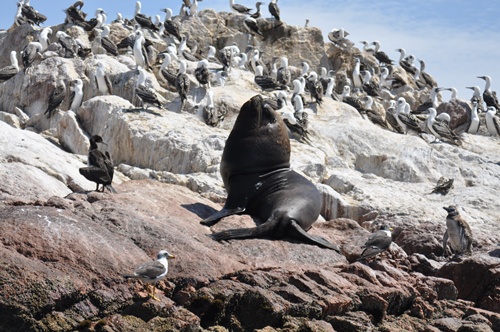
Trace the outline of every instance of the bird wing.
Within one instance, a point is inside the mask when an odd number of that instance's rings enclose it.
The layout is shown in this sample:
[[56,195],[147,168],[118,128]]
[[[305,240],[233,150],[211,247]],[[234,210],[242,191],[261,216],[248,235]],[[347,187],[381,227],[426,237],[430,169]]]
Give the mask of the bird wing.
[[391,244],[392,240],[392,238],[387,236],[387,233],[384,231],[377,231],[370,236],[365,243],[365,247],[373,246],[377,246],[378,248],[385,249]]
[[142,265],[137,268],[134,274],[138,277],[146,278],[151,279],[155,279],[159,276],[160,276],[166,273],[167,271],[166,267],[161,263],[158,261],[153,261],[155,262],[150,262]]
[[75,96],[76,94],[75,90],[74,92],[73,90],[70,95],[70,99],[69,102],[70,108],[72,104]]
[[160,103],[156,94],[152,89],[148,88],[143,85],[139,85],[135,90],[137,95],[144,103],[160,105]]

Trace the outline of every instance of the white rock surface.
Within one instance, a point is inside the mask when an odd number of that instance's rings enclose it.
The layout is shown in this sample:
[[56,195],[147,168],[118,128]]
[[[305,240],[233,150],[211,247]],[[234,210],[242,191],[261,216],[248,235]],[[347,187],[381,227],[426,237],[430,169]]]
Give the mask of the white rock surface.
[[68,185],[72,182],[81,187],[90,189],[95,188],[95,184],[86,180],[79,172],[79,168],[85,166],[84,161],[86,157],[72,154],[64,151],[34,132],[12,128],[4,122],[0,122],[0,182],[2,186],[1,194],[5,198],[11,196],[28,200],[45,199],[55,195],[63,197],[72,192]]

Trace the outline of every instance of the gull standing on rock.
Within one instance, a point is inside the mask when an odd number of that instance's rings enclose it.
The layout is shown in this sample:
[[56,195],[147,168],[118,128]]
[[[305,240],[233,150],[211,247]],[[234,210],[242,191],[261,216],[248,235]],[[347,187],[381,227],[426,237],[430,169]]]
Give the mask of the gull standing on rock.
[[66,86],[63,79],[59,79],[56,86],[49,96],[48,105],[48,106],[45,112],[47,118],[51,118],[54,112],[60,105],[63,101],[65,97],[66,93]]
[[18,63],[17,56],[17,52],[15,51],[11,51],[10,53],[10,57],[11,65],[9,65],[0,69],[0,82],[3,82],[9,79],[14,76],[18,73],[20,69]]
[[371,235],[365,243],[363,247],[365,248],[358,260],[364,260],[367,258],[372,257],[379,254],[383,252],[389,248],[392,242],[392,235],[390,227],[386,225],[382,225],[379,230]]
[[[129,279],[138,279],[145,283],[146,293],[150,296],[155,300],[159,301],[159,299],[155,297],[156,282],[161,280],[165,278],[168,272],[168,260],[176,257],[165,250],[161,250],[157,255],[157,260],[143,264],[138,267],[133,274],[129,275],[123,275],[124,278]],[[153,284],[153,289],[150,294],[148,284]]]
[[76,79],[71,82],[70,88],[71,92],[70,99],[70,110],[76,113],[76,112],[81,105],[83,98],[83,83],[81,79]]
[[112,84],[105,70],[105,63],[101,61],[98,61],[97,66],[95,73],[95,80],[97,87],[99,91],[102,95],[106,95],[104,94],[110,95],[113,93],[112,88]]

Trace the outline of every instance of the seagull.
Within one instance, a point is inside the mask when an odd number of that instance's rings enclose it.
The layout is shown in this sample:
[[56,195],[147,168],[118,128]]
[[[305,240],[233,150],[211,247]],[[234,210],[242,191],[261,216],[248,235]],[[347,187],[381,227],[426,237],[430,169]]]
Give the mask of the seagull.
[[114,173],[114,169],[112,160],[108,151],[103,152],[98,149],[97,143],[101,143],[107,145],[99,135],[95,135],[90,138],[90,147],[88,155],[87,167],[79,168],[79,173],[85,177],[88,181],[96,182],[96,191],[99,191],[99,186],[101,183],[102,187],[101,193],[106,188],[116,194],[116,190],[111,185]]
[[53,114],[54,112],[60,105],[63,101],[65,97],[66,93],[66,87],[64,81],[61,79],[59,79],[56,86],[49,96],[48,105],[47,109],[44,114],[46,114],[47,118],[50,118]]
[[83,98],[83,83],[81,79],[76,79],[71,82],[70,89],[72,91],[70,97],[70,110],[76,113],[82,102]]
[[95,80],[97,87],[99,91],[102,95],[108,94],[109,95],[113,94],[112,88],[112,84],[105,70],[105,63],[101,61],[98,61],[97,66],[95,73]]
[[367,258],[372,257],[380,253],[381,253],[389,248],[392,242],[392,238],[391,229],[386,225],[382,225],[378,231],[372,234],[364,244],[363,248],[365,248],[358,260],[364,260]]
[[9,79],[14,76],[20,71],[17,58],[17,52],[15,51],[11,51],[10,54],[11,65],[5,66],[7,67],[0,68],[0,82],[3,82]]
[[[145,283],[146,283],[146,290],[148,294],[155,300],[160,301],[155,296],[155,288],[156,282],[161,280],[165,278],[168,272],[168,259],[172,259],[176,257],[165,250],[161,250],[157,255],[157,260],[152,262],[148,262],[139,266],[132,275],[123,275],[124,278],[129,279],[138,279]],[[147,284],[153,284],[153,289],[152,293],[149,293]]]

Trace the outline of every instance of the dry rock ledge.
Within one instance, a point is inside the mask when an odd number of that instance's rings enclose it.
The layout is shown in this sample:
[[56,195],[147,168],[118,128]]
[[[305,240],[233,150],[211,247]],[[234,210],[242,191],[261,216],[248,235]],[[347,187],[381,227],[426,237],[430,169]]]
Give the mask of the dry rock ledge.
[[[178,95],[162,88],[153,75],[150,79],[170,105],[168,110],[128,111],[138,103],[133,92],[132,61],[127,54],[116,57],[100,54],[86,60],[47,57],[0,85],[0,195],[0,331],[456,331],[500,331],[500,234],[499,229],[500,145],[497,137],[465,134],[462,147],[442,143],[430,144],[418,136],[396,134],[382,129],[361,118],[352,107],[327,99],[310,117],[310,145],[292,139],[292,167],[316,183],[323,193],[323,217],[310,231],[342,246],[343,255],[311,245],[292,242],[255,239],[216,243],[207,234],[231,227],[251,227],[254,221],[244,216],[231,216],[210,229],[198,222],[220,208],[226,196],[218,170],[224,143],[241,104],[259,92],[249,71],[232,69],[225,87],[213,87],[215,102],[229,112],[218,128],[206,126],[194,107],[204,98],[204,89],[193,87],[186,110],[179,112]],[[305,57],[313,63],[336,67],[342,57],[350,60],[357,49],[339,54],[331,44],[324,44],[319,29],[284,26],[280,28],[281,39],[267,38],[261,46],[272,54],[288,54],[294,67]],[[92,192],[96,184],[86,181],[77,170],[85,165],[89,134],[102,135],[117,166],[114,184],[118,194]],[[456,203],[471,226],[475,238],[472,255],[449,261],[441,257],[446,212],[441,207]],[[177,257],[171,261],[168,278],[158,284],[157,301],[147,297],[140,282],[126,281],[121,277],[162,249],[167,249]],[[199,15],[205,32],[199,46],[247,42],[238,16],[206,10]],[[76,113],[59,111],[49,122],[43,114],[47,98],[58,76],[68,82],[79,77],[85,82],[84,103]],[[356,262],[365,239],[383,222],[393,226],[394,241],[389,251],[367,264]],[[10,30],[0,46],[0,65],[7,65],[11,45],[20,49],[35,35],[30,26],[24,25]],[[97,59],[105,61],[117,87],[113,96],[101,96],[92,80]],[[447,196],[429,194],[441,175],[455,179],[454,187]],[[118,39],[126,33],[113,24],[112,37]],[[187,20],[182,29],[194,29]],[[69,109],[67,99],[60,109]],[[190,63],[190,76],[196,63]]]

